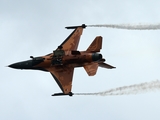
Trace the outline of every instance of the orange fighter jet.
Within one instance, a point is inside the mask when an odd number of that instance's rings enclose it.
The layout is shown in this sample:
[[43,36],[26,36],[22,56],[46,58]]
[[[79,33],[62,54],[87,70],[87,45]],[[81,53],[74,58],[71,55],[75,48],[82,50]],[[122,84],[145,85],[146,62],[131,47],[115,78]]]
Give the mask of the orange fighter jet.
[[105,68],[111,69],[116,67],[114,67],[105,63],[104,64],[105,60],[99,52],[102,47],[102,38],[101,36],[97,36],[88,48],[84,51],[78,51],[77,49],[81,35],[83,30],[86,26],[85,24],[82,24],[82,26],[77,26],[65,27],[68,29],[75,29],[64,41],[61,45],[59,45],[57,49],[53,51],[54,52],[47,55],[38,57],[36,57],[30,56],[31,60],[24,61],[12,64],[7,67],[9,67],[17,69],[25,69],[40,70],[50,72],[62,91],[62,93],[56,93],[51,96],[67,95],[72,96],[73,94],[71,91],[72,85],[72,81],[74,69],[76,67],[84,67],[84,68],[90,77],[96,74],[98,66]]

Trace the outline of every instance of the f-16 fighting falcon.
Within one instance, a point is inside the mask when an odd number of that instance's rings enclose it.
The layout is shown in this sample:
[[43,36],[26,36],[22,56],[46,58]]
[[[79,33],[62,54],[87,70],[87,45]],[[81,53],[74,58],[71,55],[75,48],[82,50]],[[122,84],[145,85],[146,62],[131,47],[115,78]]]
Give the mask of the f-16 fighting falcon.
[[30,56],[31,60],[24,61],[12,64],[7,67],[9,67],[17,69],[23,69],[40,70],[48,72],[50,72],[62,91],[62,93],[56,93],[51,96],[55,96],[66,95],[72,96],[73,94],[71,90],[72,88],[72,81],[74,70],[74,68],[79,67],[83,67],[86,71],[89,76],[93,76],[96,74],[98,66],[99,67],[101,67],[111,69],[116,67],[114,67],[105,63],[104,64],[105,60],[100,53],[100,51],[102,47],[102,38],[101,36],[97,36],[86,50],[82,51],[78,51],[77,48],[79,43],[80,37],[82,33],[84,28],[86,28],[85,24],[80,25],[82,26],[77,26],[65,27],[68,29],[74,29],[74,31],[58,46],[56,50],[55,50],[51,53],[44,56],[36,57]]

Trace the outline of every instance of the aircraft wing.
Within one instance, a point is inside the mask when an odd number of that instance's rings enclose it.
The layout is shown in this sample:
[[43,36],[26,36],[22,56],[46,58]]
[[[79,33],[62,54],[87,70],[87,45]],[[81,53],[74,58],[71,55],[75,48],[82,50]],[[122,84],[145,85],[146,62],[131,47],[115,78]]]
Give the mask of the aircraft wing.
[[78,45],[79,43],[80,37],[82,33],[83,29],[82,27],[77,27],[64,41],[59,47],[62,47],[62,50],[77,50]]
[[70,92],[71,92],[72,85],[72,81],[74,69],[73,67],[65,66],[55,66],[57,67],[52,67],[47,70],[52,74],[52,75],[59,86],[63,92],[63,93],[68,94]]

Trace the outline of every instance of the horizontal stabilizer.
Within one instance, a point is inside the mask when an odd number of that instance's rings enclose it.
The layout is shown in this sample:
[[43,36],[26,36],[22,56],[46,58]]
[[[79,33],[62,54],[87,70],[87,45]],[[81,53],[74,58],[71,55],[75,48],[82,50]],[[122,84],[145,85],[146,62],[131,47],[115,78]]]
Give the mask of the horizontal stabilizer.
[[92,64],[88,64],[83,66],[89,76],[94,76],[96,74],[98,66],[98,63],[90,63]]
[[112,69],[117,67],[115,67],[105,63],[99,63],[99,66],[105,68]]
[[102,47],[102,37],[101,36],[97,36],[94,40],[90,45],[87,50],[87,51],[92,52],[100,52],[100,50]]

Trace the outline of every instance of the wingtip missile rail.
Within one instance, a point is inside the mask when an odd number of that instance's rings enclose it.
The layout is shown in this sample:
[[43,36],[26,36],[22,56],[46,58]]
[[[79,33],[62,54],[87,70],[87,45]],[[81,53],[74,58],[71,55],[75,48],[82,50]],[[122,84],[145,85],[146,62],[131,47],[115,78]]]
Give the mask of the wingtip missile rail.
[[86,28],[88,26],[84,24],[80,25],[82,26],[68,26],[64,28],[69,29],[76,29],[78,27]]
[[72,92],[67,93],[69,94],[61,93],[55,93],[50,96],[60,96],[69,95],[70,97],[74,95]]

